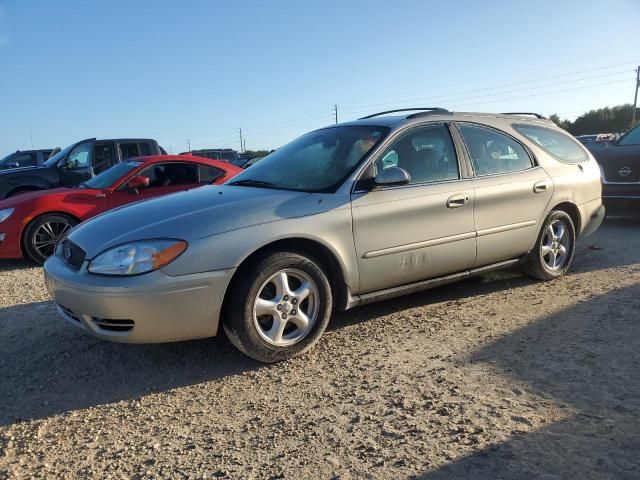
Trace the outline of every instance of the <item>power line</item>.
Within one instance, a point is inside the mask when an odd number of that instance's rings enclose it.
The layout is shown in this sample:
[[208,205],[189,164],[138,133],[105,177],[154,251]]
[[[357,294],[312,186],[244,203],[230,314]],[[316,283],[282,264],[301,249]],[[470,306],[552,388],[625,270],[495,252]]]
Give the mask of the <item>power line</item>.
[[588,69],[533,79],[524,81],[514,82],[488,87],[481,88],[426,97],[419,97],[408,99],[392,101],[381,103],[365,105],[343,107],[343,110],[358,110],[366,108],[392,105],[416,101],[430,100],[479,92],[512,86],[528,84],[570,76],[578,75],[582,73],[586,73],[636,63],[635,61],[607,65]]
[[590,85],[580,86],[572,88],[545,92],[539,92],[534,94],[504,98],[491,100],[482,102],[460,104],[449,106],[453,108],[471,106],[490,103],[496,103],[504,101],[513,100],[551,94],[568,92],[582,89],[627,82],[631,79],[627,78],[626,79],[618,80],[610,82],[604,82]]

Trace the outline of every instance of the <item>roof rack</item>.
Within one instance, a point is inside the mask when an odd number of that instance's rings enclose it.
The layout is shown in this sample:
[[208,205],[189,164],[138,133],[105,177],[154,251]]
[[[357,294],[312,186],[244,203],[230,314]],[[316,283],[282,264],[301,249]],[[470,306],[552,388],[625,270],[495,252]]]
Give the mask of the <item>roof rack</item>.
[[502,115],[512,115],[529,116],[533,116],[539,119],[548,120],[547,118],[537,113],[529,112],[503,112]]
[[[397,109],[386,111],[380,112],[363,117],[359,118],[359,120],[369,119],[374,117],[392,113],[404,112],[409,111],[423,111],[431,113],[450,113],[449,111],[443,108],[431,107],[418,107],[416,108],[409,108]],[[421,115],[419,114],[414,114],[407,117],[408,118],[412,118],[416,115]]]

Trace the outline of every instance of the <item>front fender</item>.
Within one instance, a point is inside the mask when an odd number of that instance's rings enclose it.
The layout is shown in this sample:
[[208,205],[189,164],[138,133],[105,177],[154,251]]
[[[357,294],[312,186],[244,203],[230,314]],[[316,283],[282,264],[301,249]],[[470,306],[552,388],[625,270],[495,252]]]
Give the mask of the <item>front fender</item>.
[[356,255],[353,239],[351,215],[351,210],[347,207],[305,217],[288,219],[239,229],[200,239],[190,242],[189,247],[185,253],[175,261],[162,270],[167,274],[173,276],[236,268],[253,253],[264,247],[281,240],[299,239],[312,240],[326,247],[333,255],[341,269],[345,280],[355,292],[359,289],[359,280]]

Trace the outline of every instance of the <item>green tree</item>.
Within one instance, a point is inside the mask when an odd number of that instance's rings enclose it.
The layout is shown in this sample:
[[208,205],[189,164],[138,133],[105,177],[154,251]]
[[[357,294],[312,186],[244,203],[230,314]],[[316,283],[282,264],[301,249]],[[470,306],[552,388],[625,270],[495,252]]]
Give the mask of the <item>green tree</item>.
[[557,114],[550,115],[550,119],[562,128],[575,135],[606,133],[619,133],[627,131],[629,129],[632,116],[632,110],[633,108],[631,104],[625,104],[612,107],[606,107],[589,111],[579,116],[572,122],[568,120],[561,120]]

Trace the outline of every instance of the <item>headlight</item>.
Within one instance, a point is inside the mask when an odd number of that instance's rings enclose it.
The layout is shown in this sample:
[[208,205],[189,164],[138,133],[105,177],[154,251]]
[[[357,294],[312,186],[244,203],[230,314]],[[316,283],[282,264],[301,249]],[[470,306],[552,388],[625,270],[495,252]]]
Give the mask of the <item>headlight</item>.
[[174,260],[183,253],[187,246],[186,241],[166,239],[168,240],[147,240],[134,242],[114,247],[102,253],[89,263],[88,270],[92,273],[106,275],[126,276],[147,273],[161,268]]
[[9,208],[0,211],[0,223],[4,221],[10,217],[13,213],[15,209],[13,208]]

